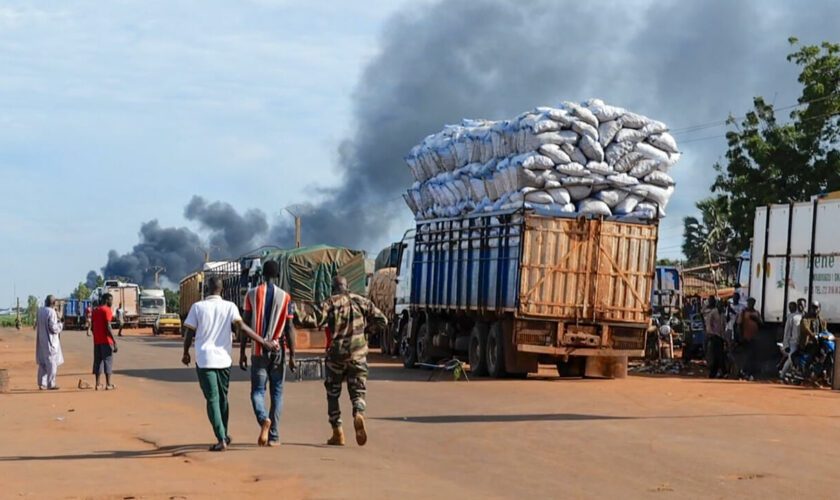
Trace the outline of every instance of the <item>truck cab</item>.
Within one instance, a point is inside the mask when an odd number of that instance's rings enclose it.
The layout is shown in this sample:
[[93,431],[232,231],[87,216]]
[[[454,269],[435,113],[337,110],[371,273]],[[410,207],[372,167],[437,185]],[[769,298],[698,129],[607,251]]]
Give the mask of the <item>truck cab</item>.
[[139,325],[142,327],[154,326],[155,322],[159,316],[166,313],[165,300],[165,296],[163,290],[157,289],[146,289],[140,292],[140,298]]

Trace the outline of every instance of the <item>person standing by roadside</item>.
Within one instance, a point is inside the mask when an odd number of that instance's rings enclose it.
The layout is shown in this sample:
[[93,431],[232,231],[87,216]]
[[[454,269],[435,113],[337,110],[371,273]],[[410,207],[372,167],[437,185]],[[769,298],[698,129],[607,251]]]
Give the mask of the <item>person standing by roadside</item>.
[[793,365],[794,356],[798,350],[800,330],[800,324],[802,320],[802,315],[797,302],[790,302],[788,306],[788,316],[784,328],[784,332],[782,344],[782,349],[787,358],[779,375],[780,379],[784,380]]
[[333,279],[332,290],[333,295],[324,301],[316,311],[318,327],[326,325],[331,333],[331,342],[327,351],[325,385],[328,404],[328,416],[333,432],[326,444],[340,446],[345,444],[339,401],[342,384],[346,379],[349,394],[353,405],[354,426],[357,444],[362,446],[368,441],[364,415],[366,408],[366,381],[368,373],[367,356],[368,348],[365,330],[368,320],[383,330],[387,325],[387,320],[383,313],[368,299],[350,292],[345,278],[337,276]]
[[[253,409],[261,430],[258,440],[258,446],[276,446],[280,443],[279,428],[283,402],[283,387],[286,369],[286,347],[289,351],[288,365],[291,370],[295,372],[295,335],[293,326],[294,308],[290,295],[275,284],[279,273],[279,267],[276,261],[267,261],[263,266],[262,271],[265,282],[249,290],[245,298],[244,309],[245,321],[257,335],[269,342],[277,343],[280,349],[276,352],[264,350],[258,343],[252,343],[251,358],[251,397]],[[240,358],[239,365],[242,370],[247,370],[248,359],[246,353],[247,337],[240,335]],[[266,385],[270,386],[270,411],[266,413],[265,404]]]
[[724,368],[725,358],[723,334],[724,330],[723,321],[718,306],[716,296],[709,296],[706,307],[703,312],[707,338],[707,356],[709,371],[709,378],[717,378],[724,375]]
[[[91,319],[93,335],[94,348],[93,373],[95,377],[95,390],[112,390],[116,388],[111,379],[113,368],[113,354],[118,352],[118,347],[114,337],[112,327],[113,313],[112,309],[113,297],[110,293],[105,293],[101,297],[99,306],[93,310]],[[101,385],[101,375],[103,371],[106,378],[106,386]]]
[[756,369],[756,344],[755,339],[763,322],[759,313],[755,308],[756,300],[750,297],[747,301],[747,307],[741,312],[736,321],[736,327],[740,333],[740,343],[744,346],[744,350],[746,355],[742,370],[742,377],[750,380],[754,380]]
[[89,338],[91,336],[92,314],[92,309],[91,305],[88,305],[85,310],[85,322],[86,334]]
[[118,334],[121,338],[125,320],[125,314],[122,302],[120,303],[117,312],[117,318],[119,327]]
[[228,393],[230,374],[233,331],[238,328],[267,351],[277,350],[277,346],[257,335],[249,326],[244,324],[235,303],[222,299],[223,282],[218,276],[213,276],[207,281],[210,294],[207,298],[192,305],[184,323],[185,333],[182,363],[187,366],[191,363],[190,349],[194,337],[196,345],[196,369],[199,383],[206,401],[207,414],[218,442],[210,447],[210,451],[219,452],[226,450],[231,441],[228,431],[228,418],[229,414]]
[[45,305],[38,310],[35,327],[36,333],[36,361],[38,365],[38,385],[40,390],[58,390],[59,388],[56,384],[56,380],[58,368],[64,361],[60,338],[60,334],[63,329],[63,324],[59,321],[55,306],[55,300],[52,295],[48,295],[45,300]]

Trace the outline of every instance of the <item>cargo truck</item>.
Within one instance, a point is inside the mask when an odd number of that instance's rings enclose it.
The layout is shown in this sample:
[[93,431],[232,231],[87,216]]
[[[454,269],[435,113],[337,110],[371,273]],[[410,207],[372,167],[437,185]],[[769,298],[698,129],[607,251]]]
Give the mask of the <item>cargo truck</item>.
[[159,316],[166,313],[165,295],[163,290],[159,289],[145,289],[140,292],[139,321],[139,327],[152,327]]
[[92,306],[90,300],[71,299],[66,300],[63,310],[64,329],[69,330],[84,330],[87,326],[88,319],[86,315],[87,309]]
[[658,221],[577,217],[542,216],[528,209],[417,222],[416,228],[406,233],[400,244],[394,311],[386,349],[399,350],[405,367],[431,363],[454,356],[467,358],[474,374],[494,376],[524,376],[537,371],[540,363],[554,364],[561,376],[625,377],[628,357],[642,357],[651,318],[651,303],[658,232]]
[[766,324],[779,334],[787,318],[787,303],[803,299],[810,303],[815,300],[820,302],[823,318],[836,328],[840,323],[840,234],[835,225],[840,218],[840,197],[837,192],[829,195],[814,197],[811,201],[769,205],[756,208],[751,249],[741,255],[738,278],[742,302],[748,297],[756,299],[756,308],[761,314]]
[[124,314],[125,327],[130,328],[139,326],[139,319],[140,289],[139,285],[131,283],[126,283],[116,280],[111,279],[104,282],[103,286],[94,290],[91,299],[97,304],[100,299],[100,297],[106,293],[110,293],[113,297],[112,308],[114,320],[114,325],[118,325],[118,309],[122,307]]

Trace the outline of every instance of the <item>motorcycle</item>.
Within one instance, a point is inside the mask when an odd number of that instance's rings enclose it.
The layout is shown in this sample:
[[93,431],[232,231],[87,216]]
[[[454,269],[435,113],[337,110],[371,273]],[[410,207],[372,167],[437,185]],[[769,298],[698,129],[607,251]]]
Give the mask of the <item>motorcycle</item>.
[[834,373],[834,364],[836,345],[835,336],[826,330],[817,334],[816,342],[811,344],[803,350],[794,353],[792,368],[783,380],[784,383],[799,385],[803,383],[809,383],[819,386],[832,386]]

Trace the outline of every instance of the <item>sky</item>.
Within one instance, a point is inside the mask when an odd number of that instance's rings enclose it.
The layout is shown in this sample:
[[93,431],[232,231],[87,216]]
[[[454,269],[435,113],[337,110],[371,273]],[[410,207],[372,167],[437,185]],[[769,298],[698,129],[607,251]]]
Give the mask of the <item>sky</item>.
[[[503,119],[540,105],[597,97],[663,121],[677,130],[745,113],[757,94],[780,106],[795,103],[799,91],[796,68],[785,60],[788,36],[796,35],[805,43],[839,39],[840,2],[813,0],[805,10],[796,1],[714,0],[599,2],[486,0],[329,2],[176,0],[0,2],[0,214],[4,231],[0,251],[0,306],[12,303],[14,295],[67,295],[90,270],[102,271],[113,249],[116,262],[129,262],[156,242],[148,238],[149,221],[163,229],[184,230],[204,242],[233,251],[250,244],[287,242],[290,219],[284,207],[312,205],[304,222],[304,243],[343,244],[373,252],[398,239],[411,223],[410,211],[397,199],[410,178],[400,158],[422,137],[464,117]],[[709,194],[714,164],[725,153],[724,126],[675,133],[684,158],[673,171],[679,186],[661,226],[660,257],[679,257],[683,216],[694,214],[693,203]],[[230,231],[228,220],[240,225],[255,220],[253,236]],[[182,260],[201,259],[195,249],[179,248]]]

